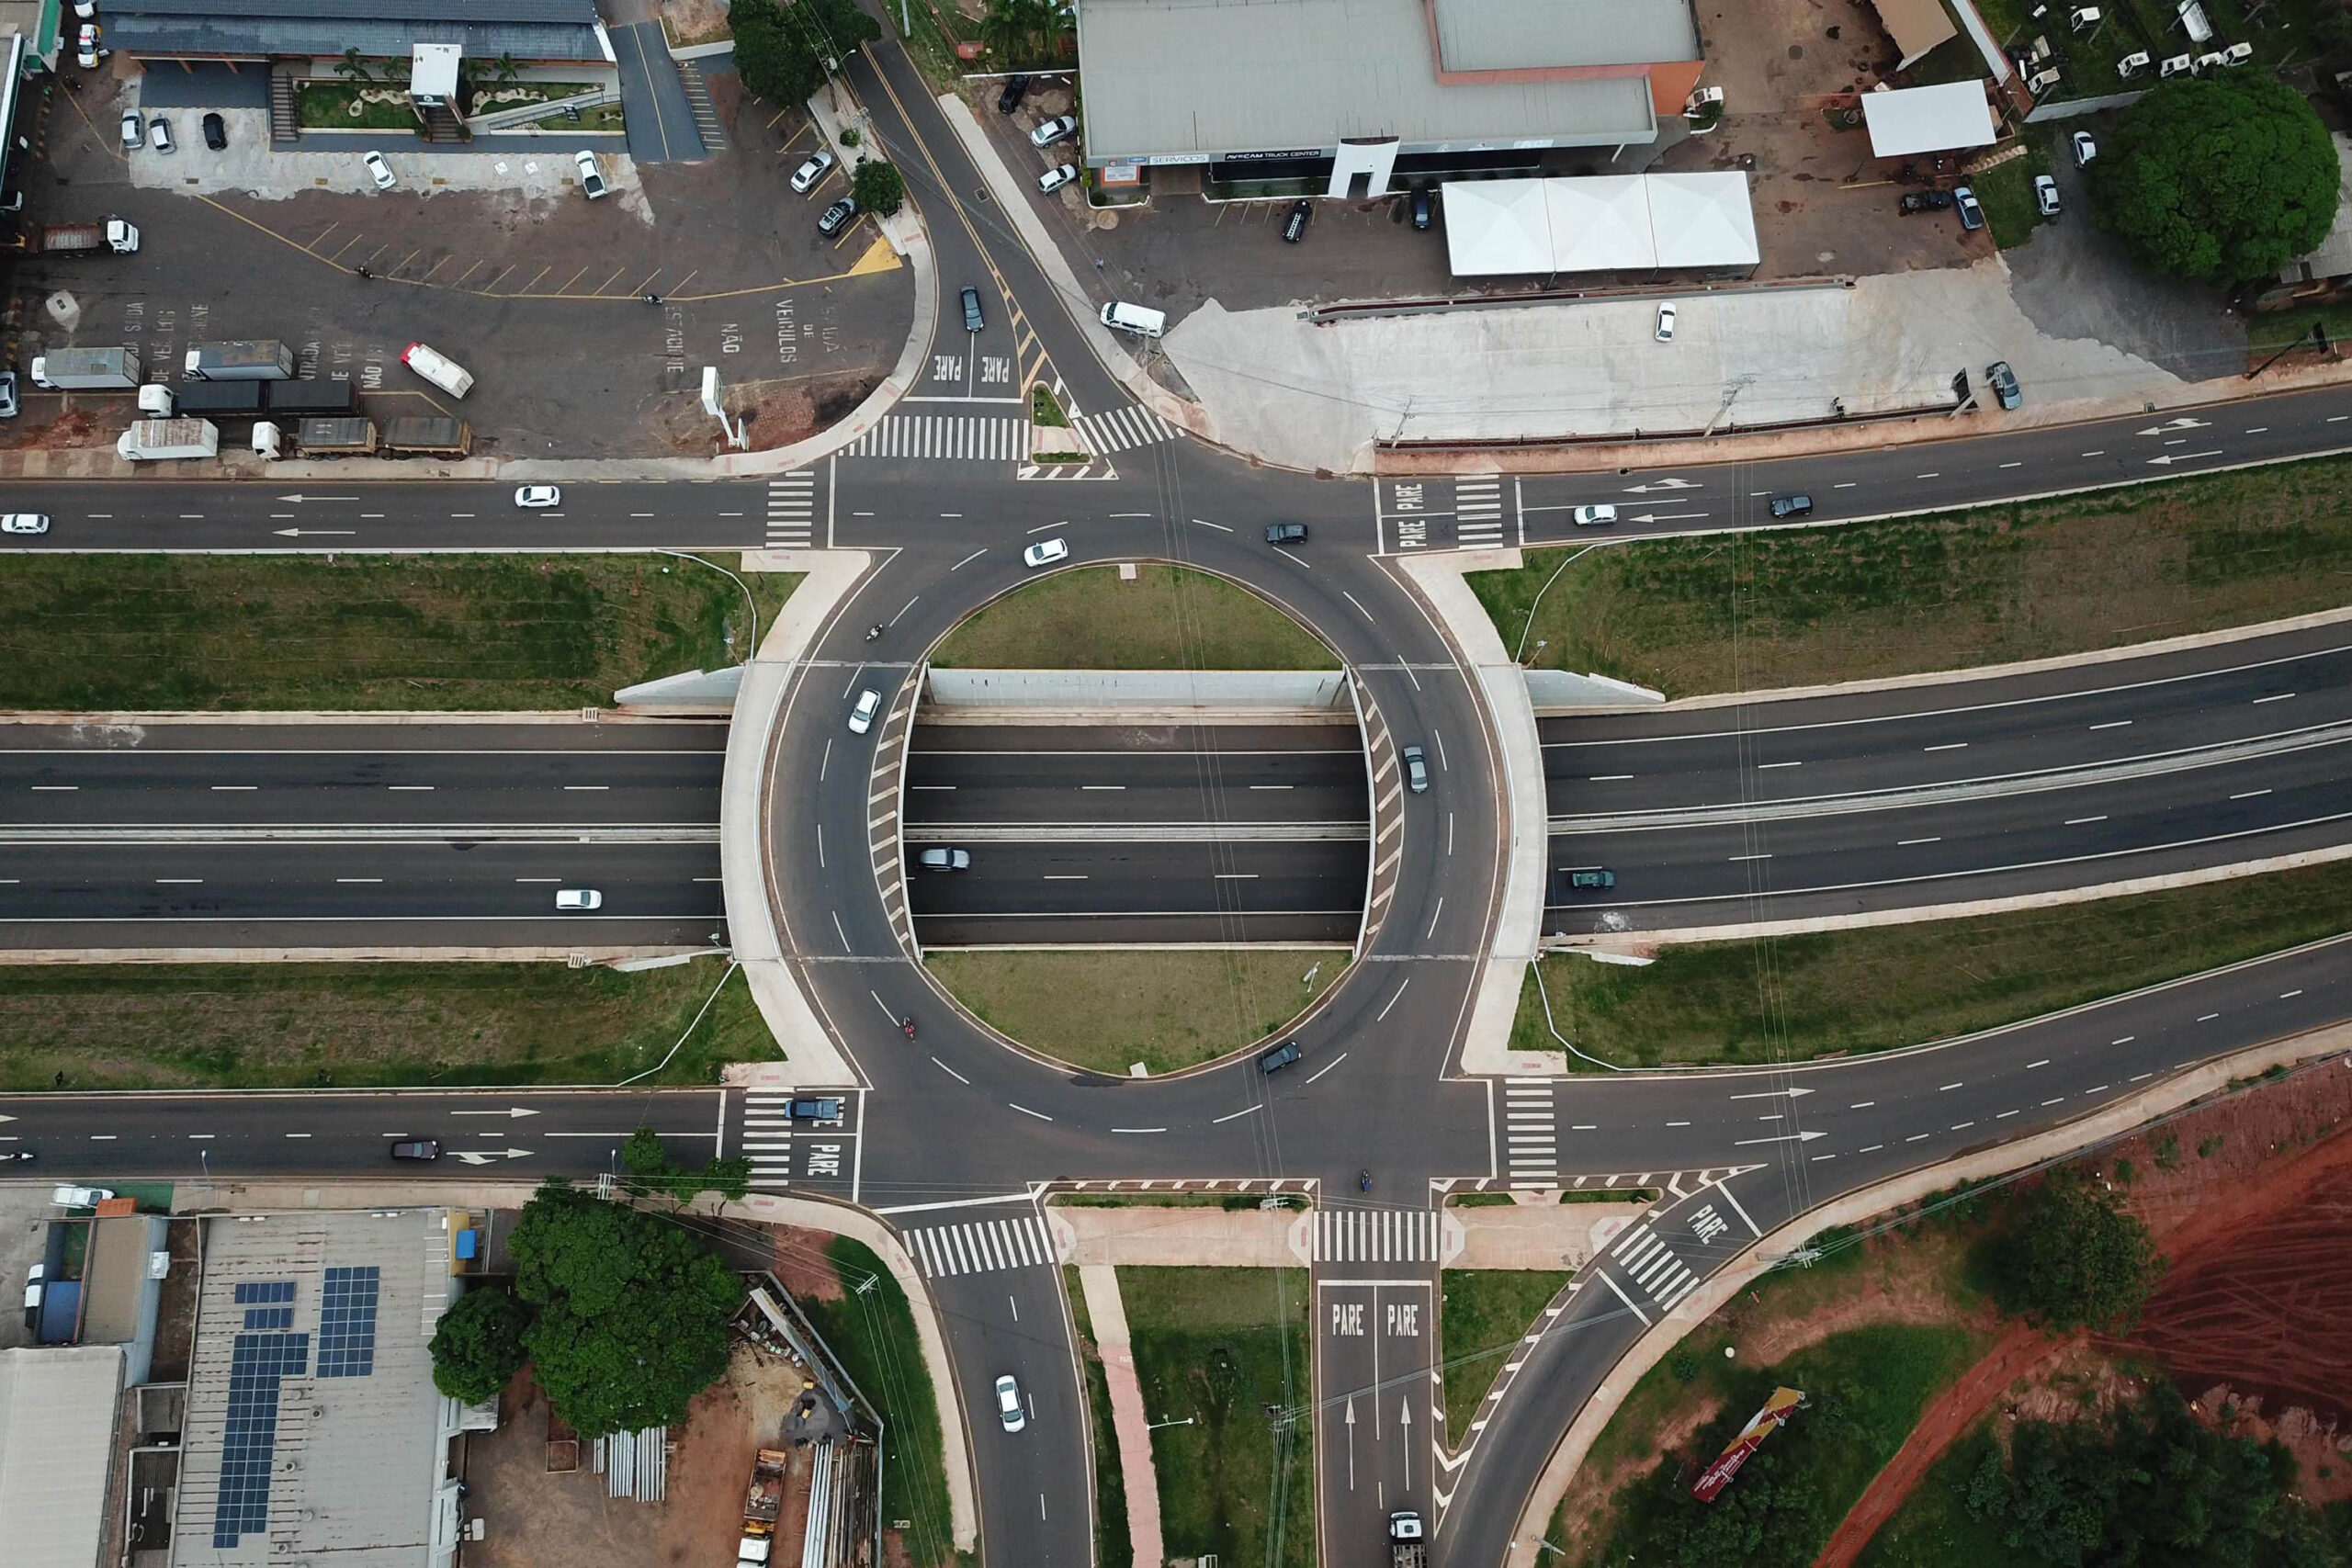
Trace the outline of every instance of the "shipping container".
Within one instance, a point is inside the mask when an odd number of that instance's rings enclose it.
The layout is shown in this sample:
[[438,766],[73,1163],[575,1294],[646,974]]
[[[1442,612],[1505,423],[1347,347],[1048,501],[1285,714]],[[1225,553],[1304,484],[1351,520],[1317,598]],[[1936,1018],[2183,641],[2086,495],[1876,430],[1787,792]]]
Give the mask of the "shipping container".
[[177,418],[166,420],[142,420],[133,424],[117,442],[118,455],[127,460],[144,460],[212,457],[218,455],[219,430],[210,421],[193,418]]
[[183,372],[187,378],[215,380],[268,380],[291,378],[296,364],[294,350],[281,340],[241,340],[237,341],[198,344],[186,351]]
[[264,409],[264,383],[250,381],[205,382],[188,380],[176,389],[178,410],[185,414],[255,416]]
[[141,358],[134,347],[59,348],[33,358],[29,371],[35,383],[48,389],[136,389],[143,380]]
[[309,418],[299,421],[295,434],[296,445],[304,456],[370,455],[378,448],[378,428],[368,418]]
[[470,452],[473,436],[469,422],[447,416],[402,415],[386,422],[382,429],[381,456],[422,456],[463,457]]
[[314,416],[354,413],[357,408],[357,383],[347,378],[306,378],[264,383],[266,406],[271,411]]

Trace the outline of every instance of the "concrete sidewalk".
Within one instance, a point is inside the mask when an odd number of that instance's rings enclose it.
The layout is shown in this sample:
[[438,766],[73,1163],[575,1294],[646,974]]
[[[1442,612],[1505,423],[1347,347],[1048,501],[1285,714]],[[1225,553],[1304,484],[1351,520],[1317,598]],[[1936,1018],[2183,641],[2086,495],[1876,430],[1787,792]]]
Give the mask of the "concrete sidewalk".
[[1132,1562],[1138,1565],[1158,1565],[1165,1561],[1159,1497],[1146,1410],[1134,1362],[1129,1331],[1114,1267],[1088,1263],[1078,1269],[1092,1336],[1102,1359],[1110,1400],[1125,1499]]

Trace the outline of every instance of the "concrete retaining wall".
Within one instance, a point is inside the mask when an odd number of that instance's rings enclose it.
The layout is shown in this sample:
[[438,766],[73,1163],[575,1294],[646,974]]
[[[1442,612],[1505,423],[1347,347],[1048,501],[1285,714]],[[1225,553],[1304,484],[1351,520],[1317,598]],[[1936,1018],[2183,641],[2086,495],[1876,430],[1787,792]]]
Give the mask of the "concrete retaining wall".
[[713,671],[696,670],[631,685],[615,693],[615,703],[624,706],[707,707],[716,711],[732,713],[742,682],[743,666],[738,665]]
[[985,719],[989,712],[1131,715],[1139,712],[1210,716],[1221,713],[1353,716],[1344,671],[1086,671],[998,670],[933,670],[929,671],[924,685],[925,719]]
[[1657,705],[1666,702],[1661,692],[1597,674],[1579,674],[1565,671],[1528,670],[1524,677],[1531,704],[1541,714],[1555,710]]
[[2039,124],[2127,107],[2135,103],[2145,95],[2145,88],[2086,98],[2040,103],[2024,117],[2028,124]]

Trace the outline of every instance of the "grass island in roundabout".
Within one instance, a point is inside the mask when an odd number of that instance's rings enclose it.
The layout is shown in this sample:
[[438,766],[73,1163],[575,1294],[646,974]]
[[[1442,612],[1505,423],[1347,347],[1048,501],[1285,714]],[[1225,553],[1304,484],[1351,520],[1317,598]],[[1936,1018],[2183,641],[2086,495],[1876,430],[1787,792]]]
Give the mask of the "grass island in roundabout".
[[1361,936],[1372,830],[1369,782],[1354,694],[1336,653],[1269,600],[1220,576],[1179,566],[1145,562],[1076,569],[1035,578],[974,612],[932,649],[902,775],[904,853],[913,926],[930,977],[989,1028],[1033,1052],[1081,1069],[1121,1077],[1180,1072],[1281,1037],[1340,980]]

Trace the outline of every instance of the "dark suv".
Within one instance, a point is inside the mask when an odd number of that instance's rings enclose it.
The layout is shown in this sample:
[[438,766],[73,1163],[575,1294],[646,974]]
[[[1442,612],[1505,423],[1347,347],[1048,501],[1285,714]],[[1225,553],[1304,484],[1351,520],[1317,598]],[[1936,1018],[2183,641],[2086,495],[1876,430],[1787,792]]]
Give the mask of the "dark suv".
[[1279,546],[1305,543],[1308,536],[1307,525],[1298,523],[1284,523],[1267,525],[1265,532],[1265,540],[1269,545]]
[[797,1121],[837,1121],[841,1119],[842,1101],[836,1098],[794,1099],[788,1102],[787,1112],[789,1119]]
[[1295,243],[1302,240],[1312,214],[1312,204],[1308,199],[1301,198],[1293,204],[1282,231],[1282,239],[1287,243]]
[[1905,216],[1923,211],[1950,209],[1955,203],[1951,193],[1933,189],[1903,194],[1899,201],[1899,212]]
[[1007,80],[996,103],[1000,114],[1010,115],[1016,110],[1031,84],[1031,78],[1026,74],[1013,74]]
[[1270,1074],[1301,1061],[1303,1054],[1294,1039],[1285,1041],[1260,1056],[1258,1064],[1262,1073]]

